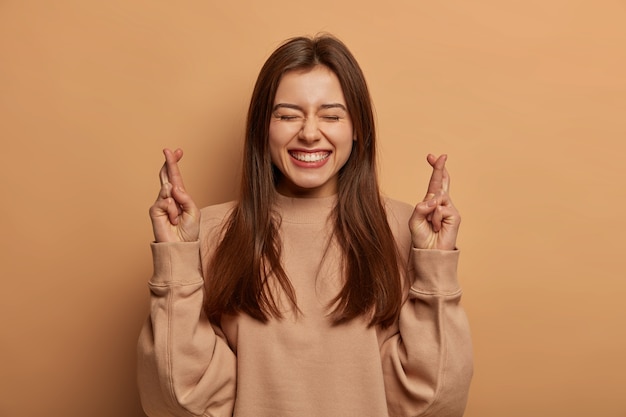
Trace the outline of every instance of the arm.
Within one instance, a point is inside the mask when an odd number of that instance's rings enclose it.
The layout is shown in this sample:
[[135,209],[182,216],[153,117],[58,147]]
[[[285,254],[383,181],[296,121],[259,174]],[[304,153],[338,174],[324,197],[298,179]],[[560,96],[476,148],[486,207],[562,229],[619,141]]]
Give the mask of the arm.
[[171,151],[165,148],[164,153],[166,161],[160,172],[161,190],[150,211],[155,241],[152,245],[154,273],[149,285],[151,291],[150,316],[142,329],[138,344],[138,382],[142,404],[146,413],[151,417],[190,416],[231,417],[234,402],[236,381],[236,358],[218,329],[213,328],[203,313],[203,280],[200,255],[200,212],[185,190],[178,164],[182,156],[182,150]]
[[154,274],[149,284],[151,292],[150,316],[143,328],[138,343],[138,382],[142,404],[147,415],[152,417],[169,416],[231,416],[235,397],[236,375],[236,357],[223,338],[217,335],[202,311],[203,295],[203,281],[200,270],[198,242],[185,243],[153,243],[152,248],[154,260]]
[[449,175],[445,167],[447,156],[443,155],[438,158],[429,154],[427,160],[433,169],[425,198],[415,208],[408,222],[410,238],[402,238],[402,247],[411,246],[402,252],[408,253],[408,295],[401,309],[397,327],[387,332],[388,337],[380,347],[390,416],[415,416],[458,417],[463,415],[473,370],[472,349],[468,323],[465,313],[460,305],[461,292],[456,273],[459,253],[456,249],[456,239],[461,217],[449,198]]
[[467,318],[459,302],[462,294],[455,275],[459,251],[422,250],[413,248],[410,255],[409,274],[412,282],[407,299],[402,308],[398,325],[393,334],[382,344],[381,353],[389,413],[390,417],[426,416],[447,417],[459,417],[463,415],[472,374],[472,348]]

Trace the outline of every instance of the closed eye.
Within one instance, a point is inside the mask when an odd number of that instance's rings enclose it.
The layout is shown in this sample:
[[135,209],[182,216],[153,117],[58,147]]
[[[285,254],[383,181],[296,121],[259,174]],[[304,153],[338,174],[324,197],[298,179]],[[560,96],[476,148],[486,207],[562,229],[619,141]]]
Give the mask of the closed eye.
[[283,121],[294,121],[300,119],[300,116],[296,115],[286,115],[276,114],[275,117],[280,120]]
[[329,121],[339,121],[340,119],[340,117],[338,116],[326,115],[328,116],[322,116],[323,119]]

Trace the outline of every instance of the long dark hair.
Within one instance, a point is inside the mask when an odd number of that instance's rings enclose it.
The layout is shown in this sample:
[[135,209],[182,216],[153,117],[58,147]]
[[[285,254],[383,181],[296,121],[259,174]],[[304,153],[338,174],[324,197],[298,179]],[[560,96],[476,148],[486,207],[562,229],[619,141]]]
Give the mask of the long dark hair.
[[272,211],[276,191],[277,173],[271,161],[268,142],[269,126],[275,94],[282,76],[289,71],[310,69],[318,65],[326,66],[338,76],[352,122],[356,139],[350,157],[339,173],[337,205],[334,209],[334,236],[343,253],[345,280],[343,287],[331,304],[335,306],[330,316],[336,325],[364,315],[368,316],[370,325],[389,326],[398,318],[402,296],[401,275],[396,244],[386,218],[385,210],[380,196],[376,170],[375,125],[370,96],[364,76],[356,60],[344,44],[332,35],[322,35],[311,38],[298,37],[288,40],[275,50],[262,67],[254,88],[248,113],[245,137],[243,169],[239,200],[226,224],[224,233],[209,266],[210,275],[206,281],[205,311],[212,321],[218,322],[222,314],[246,313],[265,323],[270,316],[280,318],[281,314],[275,296],[267,287],[270,277],[276,280],[296,311],[297,303],[295,292],[281,264],[281,244],[278,233],[278,221]]

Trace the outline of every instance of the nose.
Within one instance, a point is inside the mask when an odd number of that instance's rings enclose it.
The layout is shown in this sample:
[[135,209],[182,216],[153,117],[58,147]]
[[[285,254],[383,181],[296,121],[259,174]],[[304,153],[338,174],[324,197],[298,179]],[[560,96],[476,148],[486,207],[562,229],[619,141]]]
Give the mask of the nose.
[[321,136],[321,133],[319,129],[318,122],[316,117],[307,117],[303,122],[301,130],[299,134],[300,139],[309,142],[313,142],[319,140]]

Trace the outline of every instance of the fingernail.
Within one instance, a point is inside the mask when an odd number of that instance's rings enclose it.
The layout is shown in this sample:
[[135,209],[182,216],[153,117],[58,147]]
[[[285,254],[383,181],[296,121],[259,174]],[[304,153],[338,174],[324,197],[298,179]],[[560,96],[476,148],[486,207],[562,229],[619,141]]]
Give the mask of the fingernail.
[[437,200],[433,198],[433,199],[428,200],[427,203],[428,207],[432,207],[432,206],[436,205],[437,201]]

